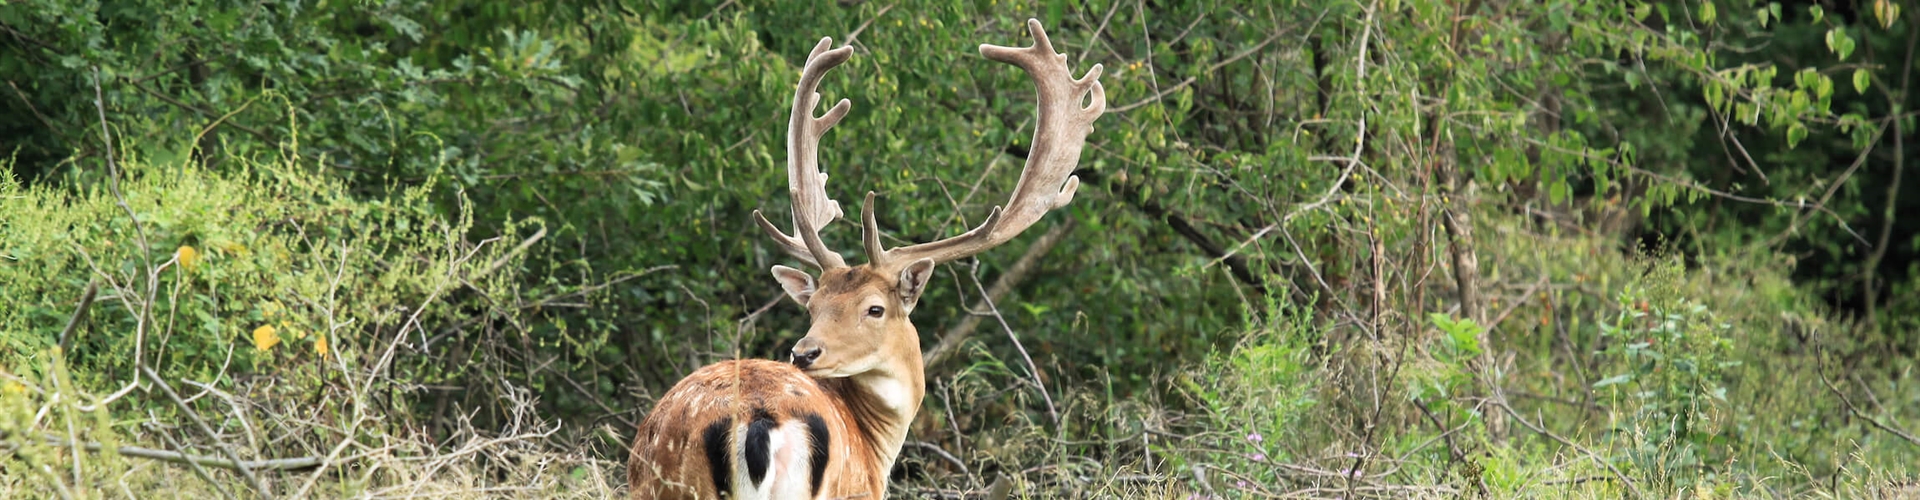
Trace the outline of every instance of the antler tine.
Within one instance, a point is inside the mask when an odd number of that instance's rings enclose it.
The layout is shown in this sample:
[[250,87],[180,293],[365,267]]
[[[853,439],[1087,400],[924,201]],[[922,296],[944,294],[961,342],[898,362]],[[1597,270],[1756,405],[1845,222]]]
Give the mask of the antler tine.
[[869,191],[866,196],[862,208],[862,214],[863,242],[865,250],[871,259],[870,263],[872,267],[883,267],[886,253],[881,242],[874,210],[874,205],[876,193]]
[[[983,57],[1022,67],[1034,81],[1038,97],[1038,121],[1025,166],[1007,205],[995,208],[981,225],[959,236],[882,252],[877,251],[877,236],[871,237],[868,252],[873,256],[876,267],[883,263],[908,263],[924,257],[943,262],[967,257],[1004,243],[1033,225],[1050,210],[1064,206],[1071,201],[1079,184],[1077,177],[1072,176],[1093,121],[1103,114],[1106,105],[1103,86],[1097,81],[1104,68],[1096,63],[1082,78],[1072,79],[1066,56],[1055,52],[1047,35],[1038,20],[1030,19],[1027,24],[1034,39],[1032,46],[1017,48],[982,44],[979,49]],[[862,215],[865,232],[878,235],[871,215]],[[1080,105],[1083,99],[1091,101],[1086,107]]]
[[828,71],[848,60],[852,51],[851,47],[831,48],[831,38],[822,38],[810,53],[794,95],[787,139],[789,193],[792,200],[794,235],[790,236],[780,231],[757,210],[753,213],[757,223],[789,254],[812,266],[823,269],[846,267],[844,258],[824,246],[818,234],[819,229],[844,215],[839,205],[826,194],[824,185],[828,177],[818,166],[818,144],[821,137],[844,117],[850,108],[850,101],[844,98],[818,118],[812,116],[812,111],[819,103],[818,85]]

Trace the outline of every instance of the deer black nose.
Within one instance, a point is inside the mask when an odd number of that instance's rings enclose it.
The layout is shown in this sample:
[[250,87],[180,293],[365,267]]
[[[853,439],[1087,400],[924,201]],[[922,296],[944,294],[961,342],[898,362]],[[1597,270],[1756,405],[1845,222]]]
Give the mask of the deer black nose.
[[792,353],[792,363],[798,367],[803,369],[807,368],[811,365],[819,358],[823,351],[823,349],[816,347],[804,349],[796,346]]

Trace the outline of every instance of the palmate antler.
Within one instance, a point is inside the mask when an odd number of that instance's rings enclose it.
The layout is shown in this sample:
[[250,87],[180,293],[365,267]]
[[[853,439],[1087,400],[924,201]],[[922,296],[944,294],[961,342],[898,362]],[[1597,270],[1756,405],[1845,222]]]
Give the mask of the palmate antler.
[[[982,44],[979,50],[986,58],[1022,67],[1034,79],[1038,97],[1038,122],[1025,166],[1007,205],[994,208],[981,224],[968,232],[951,238],[889,250],[882,250],[873,213],[873,195],[869,195],[863,207],[863,223],[866,249],[876,268],[906,264],[922,258],[945,262],[972,256],[1010,240],[1034,224],[1049,211],[1070,202],[1079,184],[1077,177],[1072,176],[1093,121],[1105,111],[1104,89],[1097,80],[1103,68],[1097,63],[1080,80],[1073,79],[1066,64],[1066,56],[1055,52],[1039,21],[1030,19],[1027,23],[1034,40],[1032,47],[1016,48]],[[1084,108],[1078,105],[1090,92],[1092,102]]]
[[808,57],[792,103],[787,141],[789,191],[793,207],[794,236],[789,236],[779,230],[757,210],[752,213],[759,225],[789,254],[816,268],[827,269],[846,267],[843,257],[824,246],[818,234],[820,228],[843,215],[838,203],[825,194],[824,184],[828,176],[818,168],[818,146],[821,136],[843,118],[850,108],[850,100],[842,99],[823,116],[816,118],[811,115],[821,96],[815,91],[827,71],[847,61],[851,55],[851,46],[828,50],[832,38],[822,38]]
[[[1026,164],[1007,205],[995,207],[980,225],[956,237],[889,250],[883,248],[874,214],[874,194],[869,192],[862,207],[863,244],[875,269],[891,269],[923,259],[944,262],[965,258],[1007,242],[1034,224],[1050,210],[1069,204],[1080,182],[1072,174],[1092,124],[1105,110],[1104,88],[1097,80],[1104,68],[1096,63],[1081,79],[1072,79],[1065,55],[1056,53],[1038,20],[1027,21],[1035,43],[1028,47],[1018,48],[981,44],[980,53],[989,59],[1019,66],[1033,78],[1038,96],[1038,121]],[[789,254],[822,269],[845,267],[844,260],[821,243],[816,229],[842,215],[838,204],[824,193],[825,174],[817,170],[817,145],[820,134],[843,118],[849,105],[844,99],[821,118],[811,118],[811,110],[818,100],[817,85],[824,72],[848,59],[850,48],[826,50],[831,40],[824,38],[809,57],[795,99],[788,140],[790,193],[793,198],[796,238],[782,233],[756,211],[756,220]],[[1079,103],[1090,95],[1090,103],[1082,108]]]

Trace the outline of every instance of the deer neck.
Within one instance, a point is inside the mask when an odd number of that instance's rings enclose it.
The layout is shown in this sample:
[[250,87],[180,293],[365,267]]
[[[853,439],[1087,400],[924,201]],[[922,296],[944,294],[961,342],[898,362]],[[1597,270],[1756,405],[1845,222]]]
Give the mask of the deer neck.
[[862,414],[856,421],[862,432],[869,436],[883,462],[882,474],[889,470],[904,444],[907,432],[921,404],[925,391],[922,355],[917,342],[917,335],[905,337],[910,340],[899,348],[899,353],[880,366],[870,371],[849,377],[848,382],[852,389],[848,394],[849,404]]

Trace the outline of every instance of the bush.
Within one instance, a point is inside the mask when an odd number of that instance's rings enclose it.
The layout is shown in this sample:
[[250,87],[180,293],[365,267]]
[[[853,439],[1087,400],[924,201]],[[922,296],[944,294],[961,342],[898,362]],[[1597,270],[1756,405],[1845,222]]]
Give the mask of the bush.
[[[122,441],[186,443],[168,448],[215,457],[228,445],[244,460],[303,457],[361,472],[337,475],[329,487],[344,495],[433,482],[435,489],[460,484],[415,467],[365,468],[366,464],[398,459],[486,463],[508,477],[540,472],[517,465],[551,460],[536,442],[554,431],[532,410],[538,402],[524,376],[502,377],[500,353],[480,355],[463,341],[506,346],[502,339],[460,329],[476,317],[523,321],[539,302],[518,284],[522,254],[545,234],[536,221],[507,223],[503,236],[468,242],[469,220],[442,218],[428,198],[433,182],[378,200],[357,199],[345,186],[293,162],[249,164],[230,173],[208,172],[191,163],[155,164],[127,160],[120,183],[77,183],[26,188],[13,178],[0,185],[0,246],[8,257],[0,262],[0,358],[6,366],[5,415],[0,429],[29,468],[59,462],[79,443],[112,450]],[[108,454],[96,462],[72,458],[72,475],[14,476],[29,490],[49,494],[63,488],[101,488],[132,467]],[[461,419],[428,419],[414,402],[456,386],[497,403],[485,408],[454,409]],[[468,458],[435,459],[439,443],[490,443]],[[173,489],[192,478],[162,473],[140,487]],[[604,484],[601,463],[574,459],[587,478]],[[160,381],[191,397],[185,406],[166,397]],[[187,423],[204,419],[217,436],[206,436]],[[484,475],[465,477],[469,487],[489,481]],[[453,478],[482,470],[463,466]]]

